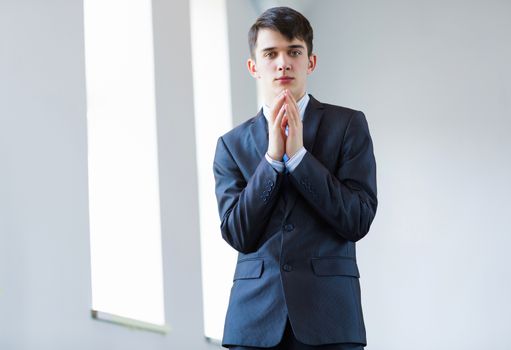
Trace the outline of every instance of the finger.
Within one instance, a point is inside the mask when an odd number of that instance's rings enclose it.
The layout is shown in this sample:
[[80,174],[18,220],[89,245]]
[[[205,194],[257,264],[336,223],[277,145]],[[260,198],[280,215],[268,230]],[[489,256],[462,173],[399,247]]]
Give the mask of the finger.
[[274,98],[274,104],[284,103],[283,102],[286,97],[286,92],[287,91],[283,90]]
[[296,105],[295,107],[292,103],[288,105],[287,111],[289,115],[289,122],[290,126],[297,127],[299,124],[300,119],[298,109],[297,111]]
[[293,101],[295,101],[293,94],[290,92],[289,91],[288,97]]
[[280,130],[282,135],[285,140],[286,138],[286,126],[288,123],[288,119],[286,115],[285,115],[280,125]]
[[288,116],[288,115],[289,114],[285,113],[280,124],[280,127],[285,130],[286,126],[287,126],[289,121]]
[[297,110],[298,110],[297,102],[296,101],[293,95],[289,92],[286,96],[286,102],[288,103]]
[[271,118],[274,119],[278,113],[278,112],[284,103],[286,94],[284,89],[280,94],[275,97],[271,108]]
[[274,121],[274,123],[273,125],[275,126],[280,124],[286,112],[286,108],[287,104],[283,104],[280,108],[278,113]]
[[288,99],[290,100],[290,104],[292,104],[296,106],[297,104],[296,100],[293,95],[293,94],[289,92],[287,95]]

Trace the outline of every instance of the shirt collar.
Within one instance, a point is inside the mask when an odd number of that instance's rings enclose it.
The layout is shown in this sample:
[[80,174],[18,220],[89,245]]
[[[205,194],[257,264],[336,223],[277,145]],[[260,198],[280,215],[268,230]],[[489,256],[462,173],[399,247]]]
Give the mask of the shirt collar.
[[[305,110],[307,106],[310,99],[310,98],[307,92],[306,92],[303,97],[299,100],[297,101],[297,105],[301,120],[303,121]],[[267,121],[270,113],[270,107],[265,104],[264,103],[262,107],[263,109],[263,114],[265,117]]]

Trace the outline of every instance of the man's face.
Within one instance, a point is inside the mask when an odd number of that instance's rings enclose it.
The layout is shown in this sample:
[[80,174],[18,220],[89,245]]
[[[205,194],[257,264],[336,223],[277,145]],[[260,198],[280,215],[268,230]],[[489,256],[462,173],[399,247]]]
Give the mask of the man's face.
[[304,41],[296,38],[289,42],[280,32],[266,28],[259,29],[255,50],[255,60],[250,59],[246,62],[250,73],[255,79],[260,79],[262,88],[263,97],[267,105],[271,104],[273,100],[282,90],[287,89],[291,92],[296,100],[302,97],[305,92],[307,75],[311,74],[316,65],[316,55],[308,56],[306,45]]

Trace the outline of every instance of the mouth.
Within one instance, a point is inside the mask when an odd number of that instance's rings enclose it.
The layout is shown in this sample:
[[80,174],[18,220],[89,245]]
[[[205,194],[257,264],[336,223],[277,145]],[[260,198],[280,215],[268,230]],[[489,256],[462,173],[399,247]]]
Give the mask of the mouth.
[[275,79],[275,80],[281,83],[288,83],[295,79],[292,77],[287,76],[283,76],[281,77]]

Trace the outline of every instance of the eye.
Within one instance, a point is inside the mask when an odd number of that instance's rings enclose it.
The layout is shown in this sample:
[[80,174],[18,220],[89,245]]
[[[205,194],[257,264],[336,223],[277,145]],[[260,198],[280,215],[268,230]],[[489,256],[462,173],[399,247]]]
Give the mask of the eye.
[[290,54],[295,57],[300,55],[303,53],[299,50],[292,50]]
[[264,57],[270,58],[274,58],[275,56],[275,52],[271,51],[266,53],[265,53]]

